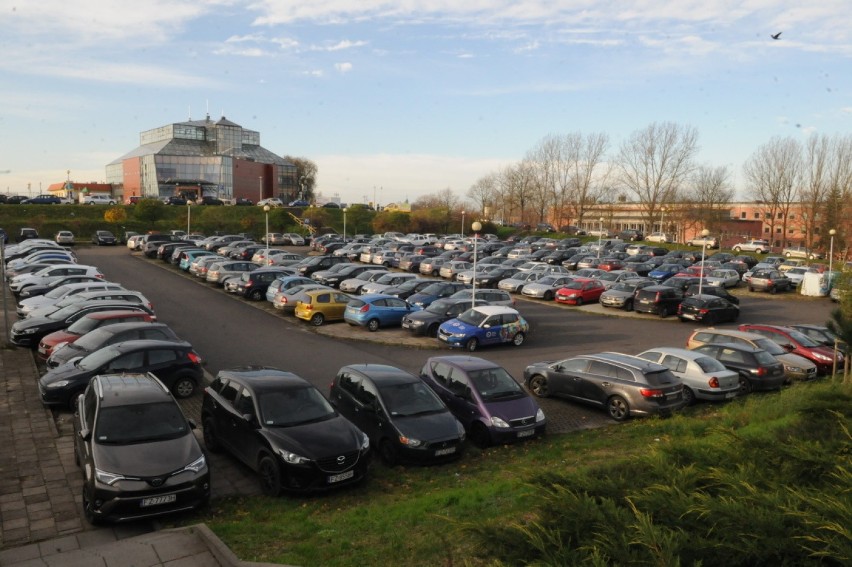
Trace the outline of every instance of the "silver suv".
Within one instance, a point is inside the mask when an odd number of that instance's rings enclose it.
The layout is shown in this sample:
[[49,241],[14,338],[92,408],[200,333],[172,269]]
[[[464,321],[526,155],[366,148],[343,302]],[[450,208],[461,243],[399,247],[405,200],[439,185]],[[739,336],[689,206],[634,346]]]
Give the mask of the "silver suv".
[[735,253],[746,252],[766,253],[770,252],[770,246],[767,240],[750,240],[745,242],[737,244],[732,248]]
[[708,236],[704,237],[698,236],[694,238],[686,241],[686,245],[693,246],[705,246],[711,249],[717,249],[720,245],[718,237],[712,236]]

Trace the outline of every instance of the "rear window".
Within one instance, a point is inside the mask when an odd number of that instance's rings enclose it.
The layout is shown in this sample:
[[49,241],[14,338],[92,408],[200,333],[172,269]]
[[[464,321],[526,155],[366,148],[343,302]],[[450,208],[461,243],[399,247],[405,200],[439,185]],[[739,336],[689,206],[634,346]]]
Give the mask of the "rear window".
[[365,302],[359,299],[352,299],[347,305],[348,307],[359,308],[365,305]]
[[678,380],[670,370],[666,369],[660,371],[646,372],[643,374],[648,385],[655,386],[659,386],[668,385],[677,382]]
[[695,363],[701,368],[701,370],[708,373],[713,372],[717,372],[727,370],[718,360],[708,357],[701,357],[695,359]]
[[755,351],[755,358],[759,364],[764,366],[773,364],[777,362],[774,356],[769,353],[765,351]]

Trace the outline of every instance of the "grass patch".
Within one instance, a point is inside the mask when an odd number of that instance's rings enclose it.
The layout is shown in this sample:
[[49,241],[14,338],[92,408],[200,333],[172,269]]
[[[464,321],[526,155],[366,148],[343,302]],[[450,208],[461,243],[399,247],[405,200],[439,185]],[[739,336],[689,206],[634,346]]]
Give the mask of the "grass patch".
[[525,444],[470,451],[460,462],[440,467],[387,468],[376,463],[369,480],[363,486],[314,497],[216,499],[205,521],[242,560],[309,565],[620,565],[632,564],[685,565],[843,565],[852,560],[852,495],[849,420],[852,409],[852,387],[826,381],[796,385],[778,394],[754,395],[722,406],[704,405],[669,419],[639,420],[622,425],[545,438]]

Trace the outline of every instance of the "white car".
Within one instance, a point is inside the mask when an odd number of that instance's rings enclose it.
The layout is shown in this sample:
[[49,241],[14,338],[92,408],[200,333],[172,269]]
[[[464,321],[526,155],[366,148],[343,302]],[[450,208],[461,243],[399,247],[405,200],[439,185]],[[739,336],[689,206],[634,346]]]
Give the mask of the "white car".
[[736,372],[726,369],[719,361],[704,354],[680,348],[660,347],[641,352],[637,357],[665,366],[683,382],[683,394],[684,404],[688,405],[698,399],[710,401],[725,401],[736,397],[740,391],[739,376]]
[[784,273],[793,283],[797,287],[802,283],[806,273],[816,271],[811,268],[803,266],[791,268]]
[[55,240],[57,244],[66,245],[75,245],[75,239],[74,234],[70,231],[62,230],[57,232],[55,236]]
[[764,240],[751,240],[734,245],[732,249],[734,253],[738,254],[743,251],[747,252],[764,253],[770,252],[770,247],[768,241]]
[[543,276],[535,282],[527,283],[522,289],[521,294],[528,297],[539,298],[549,301],[555,297],[556,291],[573,281],[573,277],[569,275],[548,274]]
[[673,235],[667,233],[661,232],[654,232],[646,237],[646,241],[650,242],[663,243],[673,243],[674,239]]
[[718,269],[712,271],[707,275],[705,280],[707,285],[714,286],[718,286],[724,288],[732,288],[737,286],[740,281],[740,275],[736,270],[728,269]]
[[291,245],[296,246],[305,246],[305,241],[304,237],[296,233],[285,233],[283,236],[288,239]]
[[117,202],[115,198],[109,195],[95,194],[86,194],[81,197],[80,202],[81,204],[92,205],[102,204],[105,205],[115,205]]
[[278,198],[269,198],[258,201],[257,206],[263,207],[268,205],[273,208],[277,207],[281,207],[285,206],[282,200]]

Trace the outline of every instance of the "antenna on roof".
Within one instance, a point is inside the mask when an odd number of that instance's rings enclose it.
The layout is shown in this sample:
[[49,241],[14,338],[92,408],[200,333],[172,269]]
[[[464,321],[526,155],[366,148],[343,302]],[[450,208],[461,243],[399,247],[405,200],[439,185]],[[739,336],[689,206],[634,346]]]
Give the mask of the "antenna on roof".
[[188,121],[191,121],[191,105],[189,105],[188,108]]

